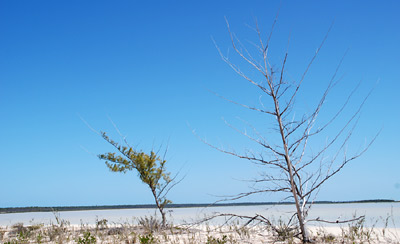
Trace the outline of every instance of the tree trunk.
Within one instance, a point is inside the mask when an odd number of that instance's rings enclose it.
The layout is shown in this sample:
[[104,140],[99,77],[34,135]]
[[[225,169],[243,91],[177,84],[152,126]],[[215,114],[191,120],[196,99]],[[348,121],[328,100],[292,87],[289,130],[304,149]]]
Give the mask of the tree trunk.
[[163,209],[159,208],[160,214],[161,212],[162,220],[162,227],[165,228],[166,226],[166,216],[163,208],[161,208]]
[[166,215],[164,211],[164,207],[162,206],[161,205],[157,196],[155,189],[152,188],[151,191],[152,189],[153,196],[155,200],[156,205],[161,215],[162,219],[162,228],[165,228],[166,226]]
[[303,215],[298,197],[296,186],[294,179],[293,167],[291,161],[288,148],[287,142],[285,137],[285,133],[283,127],[282,118],[280,112],[279,103],[272,89],[272,97],[274,101],[276,116],[277,121],[279,125],[280,133],[282,141],[283,146],[285,151],[285,160],[287,165],[290,183],[291,189],[295,203],[297,216],[299,223],[300,231],[300,235],[301,233],[303,243],[307,243],[310,242],[307,235],[306,229],[304,223],[304,217]]

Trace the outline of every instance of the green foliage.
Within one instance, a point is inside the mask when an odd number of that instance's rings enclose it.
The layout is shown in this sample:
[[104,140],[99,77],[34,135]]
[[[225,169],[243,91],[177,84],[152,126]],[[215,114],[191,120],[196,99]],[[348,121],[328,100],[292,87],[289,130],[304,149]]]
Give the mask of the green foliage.
[[42,233],[39,232],[36,238],[37,243],[40,244],[42,243],[43,237]]
[[139,240],[140,244],[153,244],[157,243],[157,241],[151,233],[150,233],[146,235],[139,235]]
[[[114,146],[122,155],[115,156],[117,155],[111,152],[103,154],[98,155],[99,158],[106,161],[106,164],[109,169],[114,172],[121,172],[125,173],[128,171],[136,170],[141,181],[149,186],[153,190],[157,189],[161,190],[164,185],[171,182],[170,174],[165,172],[165,168],[166,160],[161,159],[155,152],[151,151],[149,155],[141,151],[137,151],[131,147],[123,146],[109,138],[106,133],[102,132],[102,137],[108,142]],[[170,203],[170,201],[166,199],[162,199],[164,204]]]
[[95,237],[91,235],[91,233],[87,231],[87,232],[84,233],[83,237],[79,237],[78,241],[76,242],[79,244],[95,244],[97,241]]
[[167,161],[161,158],[153,151],[148,154],[142,151],[137,150],[133,148],[126,143],[127,146],[121,145],[107,136],[105,132],[100,132],[104,140],[105,140],[117,149],[120,155],[113,152],[98,155],[99,159],[104,160],[108,168],[113,172],[121,172],[125,173],[128,171],[136,171],[142,182],[150,188],[158,208],[162,216],[164,226],[166,225],[165,214],[163,210],[165,206],[172,202],[166,198],[166,195],[172,186],[169,184],[174,180],[170,178],[170,173],[166,172],[165,165]]
[[15,233],[17,238],[16,242],[17,241],[19,243],[28,243],[29,238],[33,235],[33,231],[37,228],[29,226],[26,227],[22,224],[24,223],[17,223],[12,226],[13,230],[12,233]]
[[228,237],[225,235],[223,235],[222,238],[217,238],[210,236],[207,237],[207,241],[206,244],[226,244],[228,241]]

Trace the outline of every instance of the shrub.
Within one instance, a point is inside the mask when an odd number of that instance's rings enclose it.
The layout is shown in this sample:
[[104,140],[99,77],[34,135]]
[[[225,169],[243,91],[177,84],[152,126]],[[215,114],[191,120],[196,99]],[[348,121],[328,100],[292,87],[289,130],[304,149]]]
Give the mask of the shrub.
[[79,237],[79,238],[77,242],[79,244],[93,244],[97,242],[96,238],[93,235],[92,236],[90,232],[85,232],[83,235],[83,237]]

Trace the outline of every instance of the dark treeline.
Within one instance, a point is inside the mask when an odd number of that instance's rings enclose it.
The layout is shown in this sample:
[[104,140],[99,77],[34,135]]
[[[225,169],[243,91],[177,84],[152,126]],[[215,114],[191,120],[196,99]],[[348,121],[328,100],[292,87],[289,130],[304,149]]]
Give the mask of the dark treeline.
[[[140,205],[116,205],[94,206],[69,206],[47,207],[16,207],[0,208],[0,214],[9,213],[36,212],[49,212],[72,211],[97,210],[127,209],[155,208],[157,206],[153,204],[142,204]],[[292,202],[245,202],[241,203],[227,203],[205,204],[170,204],[165,208],[180,208],[203,207],[213,207],[236,206],[244,206],[267,205],[286,205],[295,204]],[[347,201],[317,201],[313,204],[332,204],[355,203],[375,203],[396,202],[395,200],[385,199],[375,199],[371,200]]]

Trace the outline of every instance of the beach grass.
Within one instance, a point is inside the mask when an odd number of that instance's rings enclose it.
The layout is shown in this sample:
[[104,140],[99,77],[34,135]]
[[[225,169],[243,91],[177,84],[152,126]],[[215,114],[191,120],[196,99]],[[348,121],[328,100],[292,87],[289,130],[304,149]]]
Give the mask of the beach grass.
[[[167,227],[162,227],[160,220],[153,216],[147,216],[124,222],[111,222],[106,219],[97,219],[95,224],[88,224],[72,225],[66,220],[62,219],[58,213],[54,213],[55,221],[49,224],[31,222],[28,226],[21,223],[0,227],[0,243],[8,244],[31,243],[69,243],[90,244],[94,243],[155,244],[231,244],[250,243],[254,244],[261,243],[302,243],[296,236],[296,231],[279,222],[274,223],[274,227],[257,224],[244,226],[237,223],[230,223],[222,225],[210,225],[206,222],[199,224],[174,225],[169,223]],[[384,227],[366,227],[364,219],[341,227],[320,227],[314,226],[309,228],[309,233],[315,243],[400,243],[400,229],[387,227],[391,216],[381,219],[387,223]]]

